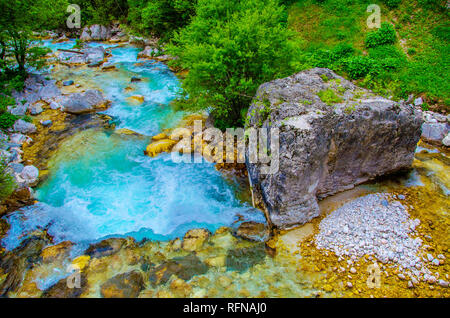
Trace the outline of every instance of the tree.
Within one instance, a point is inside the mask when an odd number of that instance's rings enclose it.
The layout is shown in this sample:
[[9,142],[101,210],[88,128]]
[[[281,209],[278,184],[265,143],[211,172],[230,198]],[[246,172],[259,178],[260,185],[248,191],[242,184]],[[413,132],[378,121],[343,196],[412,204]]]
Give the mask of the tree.
[[174,63],[185,69],[189,69],[189,73],[183,83],[184,94],[190,98],[183,100],[179,100],[179,104],[190,109],[205,108],[211,110],[216,126],[223,129],[243,125],[243,116],[259,85],[278,77],[290,75],[293,58],[297,51],[297,46],[293,42],[293,33],[286,28],[286,19],[285,8],[279,5],[278,0],[250,0],[246,1],[232,0],[227,1],[217,0],[199,0],[196,9],[196,15],[188,26],[175,34],[172,44],[168,48],[169,53],[180,58]]
[[195,6],[198,0],[154,0],[150,1],[142,0],[128,0],[129,7],[128,19],[131,25],[139,30],[152,33],[162,37],[165,39],[169,39],[174,31],[188,24],[195,11]]
[[0,56],[1,60],[0,65],[4,73],[18,72],[23,77],[26,73],[26,66],[35,67],[39,68],[43,65],[42,58],[49,50],[35,46],[32,35],[32,31],[39,31],[48,28],[53,28],[61,26],[65,20],[66,9],[68,4],[67,0],[56,0],[52,1],[46,0],[27,1],[21,0],[0,0],[0,10],[2,13],[0,17]]

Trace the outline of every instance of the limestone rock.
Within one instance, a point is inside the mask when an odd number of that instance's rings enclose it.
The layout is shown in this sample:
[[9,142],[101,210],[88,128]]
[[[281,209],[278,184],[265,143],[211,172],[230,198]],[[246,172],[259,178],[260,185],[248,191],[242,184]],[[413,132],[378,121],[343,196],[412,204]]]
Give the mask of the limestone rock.
[[[249,127],[279,128],[279,166],[273,173],[263,174],[264,163],[250,163],[247,151],[246,162],[256,199],[261,203],[267,211],[273,224],[281,228],[287,228],[307,222],[319,215],[318,198],[322,198],[353,187],[376,177],[407,168],[411,166],[422,123],[421,114],[412,107],[377,96],[367,90],[358,87],[327,69],[314,68],[283,79],[278,79],[260,86],[248,112]],[[270,149],[270,138],[266,149]]]
[[191,279],[193,276],[205,274],[208,270],[208,266],[204,263],[196,256],[192,254],[182,257],[176,257],[170,260],[164,262],[160,265],[153,269],[149,274],[149,279],[150,283],[154,286],[168,282],[172,275],[175,275],[182,279],[186,281]]
[[450,133],[448,133],[446,137],[442,140],[443,145],[448,146],[446,147],[450,147]]
[[111,255],[117,253],[121,248],[127,244],[127,240],[124,238],[109,238],[97,243],[91,244],[87,250],[86,250],[85,254],[90,256],[93,258],[98,258]]
[[13,126],[14,131],[24,134],[32,133],[36,132],[36,127],[34,124],[30,123],[27,122],[21,119],[20,119],[16,121]]
[[74,93],[67,97],[63,100],[62,105],[64,106],[64,110],[69,113],[78,114],[90,112],[100,109],[104,108],[109,102],[104,98],[102,93],[97,90],[88,90],[83,93]]
[[203,229],[192,229],[194,230],[189,230],[185,235],[183,239],[182,246],[183,249],[187,251],[195,251],[202,247],[205,242],[208,238],[210,234],[209,230]]
[[249,222],[245,222],[241,223],[235,232],[236,237],[237,236],[251,241],[264,242],[268,240],[270,236],[270,231],[268,227],[264,224],[251,221]]
[[431,123],[427,122],[422,125],[422,138],[433,143],[439,143],[439,145],[444,138],[445,138],[449,131],[449,127],[447,123]]
[[37,179],[39,175],[39,171],[36,167],[32,165],[27,165],[29,166],[25,166],[20,174],[20,176],[26,183],[31,184],[37,181]]

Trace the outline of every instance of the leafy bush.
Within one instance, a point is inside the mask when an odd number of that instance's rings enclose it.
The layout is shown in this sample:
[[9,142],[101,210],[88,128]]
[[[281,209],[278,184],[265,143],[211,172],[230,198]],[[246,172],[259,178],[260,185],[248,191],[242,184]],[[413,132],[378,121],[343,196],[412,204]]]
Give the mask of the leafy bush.
[[7,111],[7,107],[15,104],[15,102],[14,98],[10,97],[11,96],[0,95],[0,114]]
[[276,77],[282,77],[292,74],[292,61],[298,50],[296,45],[290,40],[294,34],[283,26],[285,20],[284,7],[279,5],[277,0],[250,0],[246,1],[232,0],[228,1],[216,0],[199,0],[196,8],[196,15],[192,20],[190,24],[174,36],[173,43],[168,49],[169,53],[175,56],[179,56],[179,60],[175,62],[177,66],[190,70],[183,84],[183,89],[189,100],[179,100],[179,105],[184,107],[210,109],[215,121],[216,126],[220,128],[233,127],[244,124],[240,112],[248,106],[259,85]]
[[344,69],[352,79],[358,79],[363,77],[371,73],[376,73],[377,66],[374,60],[366,56],[354,56],[347,59],[344,63]]
[[0,161],[0,202],[9,196],[13,191],[15,187],[15,183],[13,177],[6,171],[6,167],[5,163],[1,160]]
[[169,39],[174,31],[188,24],[191,18],[194,13],[197,0],[154,0],[150,1],[134,0],[128,0],[129,6],[128,20],[132,26],[141,31],[153,33],[163,37],[165,39]]
[[6,130],[7,129],[13,126],[15,121],[18,119],[17,116],[10,114],[12,113],[6,112],[4,112],[0,114],[0,129]]
[[396,36],[394,28],[391,24],[387,23],[382,23],[381,27],[378,30],[370,32],[366,35],[365,43],[366,47],[371,48],[381,45],[387,44],[391,44],[395,43],[396,39]]
[[384,0],[383,2],[390,8],[397,8],[401,2],[401,0]]

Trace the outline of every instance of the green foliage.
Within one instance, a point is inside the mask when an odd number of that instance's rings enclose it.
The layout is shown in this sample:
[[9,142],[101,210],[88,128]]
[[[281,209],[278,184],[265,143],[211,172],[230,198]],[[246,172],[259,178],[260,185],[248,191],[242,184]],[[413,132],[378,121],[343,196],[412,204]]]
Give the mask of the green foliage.
[[6,130],[14,125],[14,123],[18,118],[18,117],[8,112],[4,112],[0,114],[0,129],[5,130]]
[[197,0],[154,0],[150,1],[136,0],[128,0],[129,7],[128,20],[133,27],[140,31],[152,33],[164,37],[165,39],[169,39],[174,31],[188,24],[191,17],[194,13]]
[[33,121],[32,117],[31,117],[27,115],[26,115],[21,118],[21,119],[29,123],[32,123]]
[[7,107],[15,104],[15,102],[14,98],[10,97],[11,96],[0,95],[0,114],[5,112],[7,111]]
[[0,161],[0,202],[4,200],[6,198],[12,193],[16,186],[13,177],[6,171],[6,167],[5,163],[1,160]]
[[58,4],[63,4],[62,0],[56,0],[53,2],[46,0],[27,1],[15,0],[0,0],[0,10],[2,14],[0,17],[0,64],[2,75],[9,73],[15,73],[19,75],[23,78],[26,73],[26,67],[40,68],[44,65],[43,56],[49,52],[49,50],[35,45],[33,42],[32,31],[38,31],[51,25],[49,22],[54,18],[47,15],[52,13],[45,10],[52,6],[59,7]]
[[329,106],[331,106],[334,104],[342,102],[344,100],[339,96],[338,96],[334,90],[330,88],[326,89],[319,92],[317,94],[321,100]]
[[401,0],[383,0],[383,1],[386,5],[387,6],[392,9],[393,8],[397,8],[401,2]]
[[124,20],[127,16],[129,8],[128,1],[126,0],[71,0],[70,3],[76,4],[80,6],[81,12],[81,20],[82,25],[100,24],[107,25],[113,21],[119,20]]
[[366,47],[371,48],[375,47],[380,45],[391,44],[395,43],[396,39],[396,36],[394,28],[391,24],[385,22],[381,25],[380,29],[367,33],[365,41]]
[[259,85],[277,77],[291,75],[293,58],[298,51],[294,43],[290,40],[293,34],[284,27],[285,19],[284,7],[280,6],[276,0],[251,0],[245,1],[199,0],[196,9],[196,16],[192,19],[191,23],[174,36],[173,42],[168,49],[169,53],[180,58],[175,65],[190,70],[183,84],[184,91],[189,98],[181,103],[184,107],[210,109],[218,128],[231,127],[242,124],[241,110],[248,106]]

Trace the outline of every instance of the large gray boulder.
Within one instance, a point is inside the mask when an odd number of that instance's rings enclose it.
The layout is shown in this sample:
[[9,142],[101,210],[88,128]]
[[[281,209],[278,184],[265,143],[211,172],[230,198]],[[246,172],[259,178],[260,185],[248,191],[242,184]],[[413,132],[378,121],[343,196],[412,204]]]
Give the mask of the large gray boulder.
[[88,90],[83,93],[75,93],[70,95],[63,100],[62,104],[66,112],[74,114],[79,114],[91,112],[104,108],[108,105],[109,101],[105,99],[102,93],[98,90]]
[[375,95],[369,91],[358,87],[327,69],[314,68],[283,79],[278,79],[260,86],[248,112],[248,127],[279,128],[279,169],[271,174],[263,174],[263,164],[249,162],[248,152],[246,158],[247,166],[255,198],[264,208],[272,224],[280,228],[287,228],[307,222],[320,214],[317,200],[351,188],[376,177],[410,167],[412,163],[416,146],[421,134],[422,119],[420,113],[410,107]]
[[97,47],[92,47],[81,49],[80,52],[82,54],[70,52],[62,52],[58,53],[58,58],[61,63],[66,64],[73,65],[88,64],[86,63],[92,64],[96,64],[100,65],[104,61],[106,52],[102,46]]

